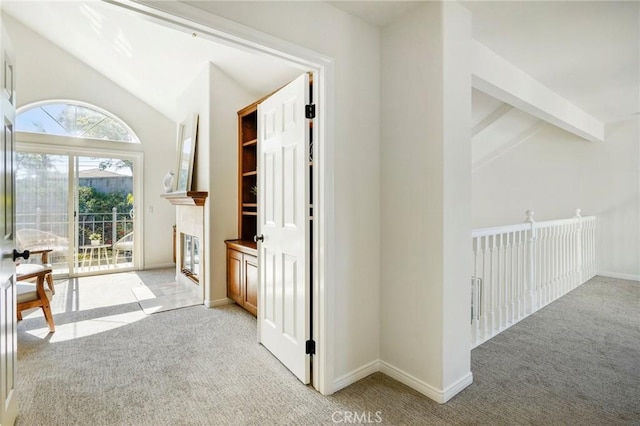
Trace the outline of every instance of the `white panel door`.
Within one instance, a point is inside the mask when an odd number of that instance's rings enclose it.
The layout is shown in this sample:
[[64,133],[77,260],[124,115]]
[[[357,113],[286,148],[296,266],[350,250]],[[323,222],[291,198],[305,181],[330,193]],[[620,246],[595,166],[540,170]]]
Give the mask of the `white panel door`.
[[310,357],[306,354],[305,345],[309,335],[310,305],[308,262],[309,246],[307,239],[309,228],[305,206],[308,195],[308,165],[309,125],[304,113],[309,94],[309,75],[304,74],[258,105],[258,187],[259,201],[258,205],[259,263],[259,292],[258,325],[259,340],[267,348],[304,383],[310,383]]
[[15,101],[14,78],[14,58],[6,32],[2,27],[2,36],[0,46],[0,62],[2,66],[0,73],[0,116],[2,120],[0,143],[1,147],[0,152],[0,187],[2,191],[0,195],[0,248],[1,254],[0,267],[0,425],[13,425],[17,414],[16,381],[17,342],[16,311],[15,267],[13,262],[14,238],[15,233],[14,212],[14,143]]

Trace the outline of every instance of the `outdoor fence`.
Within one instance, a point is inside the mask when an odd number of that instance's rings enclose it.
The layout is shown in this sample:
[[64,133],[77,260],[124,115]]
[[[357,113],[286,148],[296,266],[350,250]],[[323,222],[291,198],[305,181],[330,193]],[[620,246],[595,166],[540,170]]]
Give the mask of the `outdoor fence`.
[[472,347],[477,346],[593,277],[596,272],[595,239],[596,216],[581,217],[579,208],[574,218],[535,223],[533,211],[527,211],[527,221],[523,224],[474,230],[472,236],[473,263],[471,305]]

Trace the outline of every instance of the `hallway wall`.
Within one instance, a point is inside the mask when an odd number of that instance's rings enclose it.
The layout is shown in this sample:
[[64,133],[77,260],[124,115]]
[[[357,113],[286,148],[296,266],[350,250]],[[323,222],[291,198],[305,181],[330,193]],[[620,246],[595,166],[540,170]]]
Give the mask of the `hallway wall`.
[[521,223],[525,220],[525,210],[535,210],[535,220],[540,221],[572,217],[576,208],[581,208],[583,216],[598,215],[598,271],[612,275],[640,280],[640,119],[608,125],[605,142],[599,143],[588,142],[550,125],[545,126],[541,131],[517,147],[473,173],[473,202],[472,207],[474,228]]

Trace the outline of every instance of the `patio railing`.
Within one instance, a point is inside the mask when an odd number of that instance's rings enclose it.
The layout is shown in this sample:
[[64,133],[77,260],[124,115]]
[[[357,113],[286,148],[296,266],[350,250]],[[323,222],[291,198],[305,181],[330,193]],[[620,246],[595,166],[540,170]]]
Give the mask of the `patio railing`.
[[[97,213],[79,213],[77,218],[78,224],[78,234],[75,239],[77,248],[91,244],[89,236],[94,233],[100,235],[102,244],[111,246],[121,238],[133,231],[133,219],[131,213],[119,213],[114,206],[111,212]],[[33,213],[16,213],[16,230],[38,230],[55,237],[58,241],[62,240],[66,242],[66,250],[59,247],[55,252],[51,253],[50,261],[55,267],[66,263],[68,257],[69,225],[70,215],[66,213],[49,213],[39,208]]]
[[[112,244],[127,234],[133,231],[133,220],[130,213],[118,213],[116,208],[114,207],[111,212],[99,213],[78,213],[78,245],[85,245],[90,244],[89,235],[95,233],[99,234],[104,244]],[[51,233],[65,238],[68,234],[69,216],[67,213],[44,213],[39,207],[35,213],[20,213],[16,214],[16,225],[17,229],[35,229]]]

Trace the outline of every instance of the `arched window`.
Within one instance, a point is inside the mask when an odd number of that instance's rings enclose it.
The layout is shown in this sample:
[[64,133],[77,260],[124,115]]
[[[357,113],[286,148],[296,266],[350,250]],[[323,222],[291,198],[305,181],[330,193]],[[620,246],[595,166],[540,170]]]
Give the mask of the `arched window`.
[[26,132],[84,138],[89,138],[134,143],[140,143],[138,138],[131,129],[123,121],[111,114],[97,107],[74,101],[48,101],[29,105],[18,110],[16,122],[16,130]]

